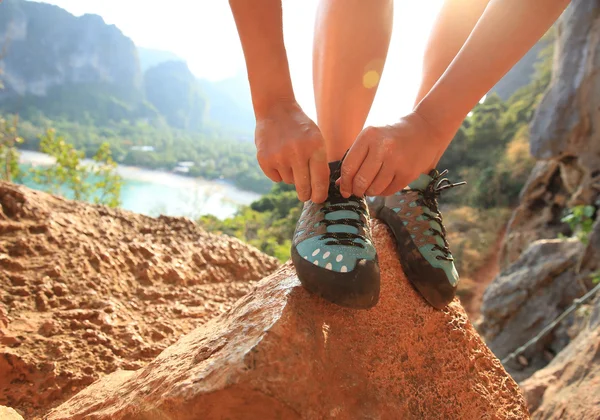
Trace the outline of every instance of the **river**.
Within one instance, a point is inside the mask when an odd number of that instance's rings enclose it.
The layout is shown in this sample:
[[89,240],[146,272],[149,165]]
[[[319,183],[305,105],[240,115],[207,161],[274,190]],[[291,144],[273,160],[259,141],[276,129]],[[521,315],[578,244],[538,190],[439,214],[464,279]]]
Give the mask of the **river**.
[[[241,190],[225,182],[219,181],[211,181],[178,175],[171,173],[119,165],[117,171],[123,177],[124,183],[121,193],[121,208],[150,216],[166,215],[171,216],[185,216],[194,219],[201,215],[210,214],[222,219],[232,216],[240,206],[247,205],[260,198],[260,194]],[[29,151],[20,151],[20,163],[23,168],[33,165],[48,165],[53,162],[52,158],[42,153]],[[36,188],[36,184],[28,180],[23,183],[32,188]]]

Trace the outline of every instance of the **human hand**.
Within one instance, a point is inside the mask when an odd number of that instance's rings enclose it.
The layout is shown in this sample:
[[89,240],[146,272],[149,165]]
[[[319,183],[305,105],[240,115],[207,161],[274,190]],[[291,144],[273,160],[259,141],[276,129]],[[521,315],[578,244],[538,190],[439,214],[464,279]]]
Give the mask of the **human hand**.
[[419,177],[421,173],[426,173],[434,167],[437,160],[455,133],[443,133],[436,130],[418,114],[414,112],[402,118],[395,125],[380,127],[367,127],[361,132],[352,146],[343,162],[341,170],[340,191],[344,197],[348,197],[352,194],[359,196],[391,195],[400,190]]
[[316,203],[321,203],[327,199],[329,182],[329,171],[323,138],[316,124],[306,115],[295,101],[283,101],[275,104],[264,114],[257,118],[255,137],[258,162],[265,175],[275,182],[283,181],[288,184],[295,184],[298,196],[301,201],[311,200]]

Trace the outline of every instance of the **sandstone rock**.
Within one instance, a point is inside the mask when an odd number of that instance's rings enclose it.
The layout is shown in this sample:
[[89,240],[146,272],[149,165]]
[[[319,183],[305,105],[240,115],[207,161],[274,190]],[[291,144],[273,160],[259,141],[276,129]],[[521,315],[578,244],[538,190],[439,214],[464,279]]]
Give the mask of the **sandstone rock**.
[[[488,287],[484,295],[481,308],[482,318],[479,328],[487,343],[496,356],[502,359],[532,338],[569,306],[575,298],[585,293],[576,277],[573,269],[583,248],[582,244],[576,239],[566,240],[543,240],[533,243],[514,264],[500,273]],[[528,363],[525,368],[513,361],[506,367],[516,380],[520,381],[548,363],[544,358],[543,349],[549,349],[553,355],[557,353],[569,342],[551,334],[523,354]]]
[[532,376],[521,384],[534,419],[584,419],[595,420],[600,418],[600,360],[598,356],[600,349],[600,297],[597,297],[592,311],[587,328],[556,357],[549,365]]
[[23,420],[23,418],[17,411],[12,408],[3,406],[0,406],[0,419],[5,420]]
[[530,143],[532,154],[537,158],[549,161],[537,163],[523,192],[520,205],[516,210],[508,228],[501,264],[506,267],[517,259],[528,243],[534,240],[552,238],[562,229],[560,219],[565,208],[580,204],[594,204],[600,195],[600,112],[600,60],[600,0],[574,0],[559,21],[555,46],[555,59],[553,76],[549,89],[538,107],[530,128]]
[[[123,211],[74,202],[0,181],[0,329],[0,403],[21,410],[29,420],[64,401],[101,376],[121,368],[142,366],[179,337],[230,308],[235,301],[252,289],[255,282],[276,269],[278,261],[233,238],[211,235],[188,219],[164,217],[155,219]],[[198,266],[198,259],[207,260],[212,253],[228,256],[218,264]],[[34,257],[27,253],[2,253],[15,248],[36,250]],[[150,282],[140,279],[140,267],[146,267]],[[44,371],[38,366],[49,366]]]
[[373,237],[377,245],[382,275],[382,292],[379,304],[370,311],[356,311],[338,307],[308,293],[303,289],[289,264],[259,283],[252,292],[238,301],[229,312],[207,323],[182,338],[137,372],[120,372],[108,375],[49,413],[47,420],[108,419],[255,419],[318,419],[325,418],[348,419],[370,418],[389,419],[527,419],[528,414],[518,387],[478,336],[457,299],[444,311],[437,311],[428,306],[410,285],[402,273],[391,238],[385,226],[374,221]]

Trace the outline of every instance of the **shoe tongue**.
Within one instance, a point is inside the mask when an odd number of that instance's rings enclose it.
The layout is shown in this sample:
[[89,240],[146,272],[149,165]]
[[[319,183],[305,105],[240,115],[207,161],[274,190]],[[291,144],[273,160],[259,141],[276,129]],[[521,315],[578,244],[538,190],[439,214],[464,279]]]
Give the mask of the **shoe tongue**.
[[336,183],[334,182],[340,177],[341,173],[341,168],[342,160],[337,160],[339,161],[330,162],[329,164],[330,176],[330,182]]
[[416,180],[409,184],[410,189],[417,189],[424,190],[432,181],[434,179],[430,176],[426,174],[421,174]]

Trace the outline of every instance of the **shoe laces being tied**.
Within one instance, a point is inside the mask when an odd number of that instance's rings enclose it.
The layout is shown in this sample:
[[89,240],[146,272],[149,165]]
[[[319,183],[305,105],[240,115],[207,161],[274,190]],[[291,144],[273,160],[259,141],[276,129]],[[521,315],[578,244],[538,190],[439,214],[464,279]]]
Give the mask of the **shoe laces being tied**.
[[423,211],[423,217],[435,222],[439,225],[441,230],[436,229],[432,227],[428,230],[435,236],[439,236],[443,240],[444,246],[437,244],[432,247],[438,250],[444,255],[436,255],[436,259],[441,260],[454,261],[446,237],[446,231],[443,222],[441,213],[438,206],[437,198],[442,192],[467,183],[463,181],[456,183],[452,183],[444,176],[448,173],[448,169],[440,173],[434,169],[428,174],[432,179],[425,189],[410,188],[409,190],[420,192],[420,197],[417,201],[417,204],[428,208],[432,214]]
[[[327,228],[327,232],[323,234],[322,239],[328,239],[325,245],[341,245],[364,248],[367,235],[365,227],[368,222],[368,211],[364,200],[356,196],[352,195],[348,198],[344,198],[336,184],[336,180],[340,177],[343,157],[337,168],[331,171],[329,182],[328,197],[320,210],[325,216],[320,223],[324,224]],[[326,217],[331,214],[330,218]]]

